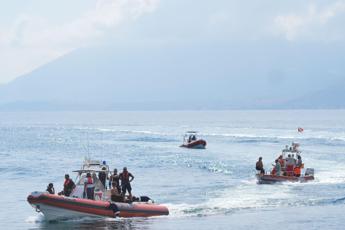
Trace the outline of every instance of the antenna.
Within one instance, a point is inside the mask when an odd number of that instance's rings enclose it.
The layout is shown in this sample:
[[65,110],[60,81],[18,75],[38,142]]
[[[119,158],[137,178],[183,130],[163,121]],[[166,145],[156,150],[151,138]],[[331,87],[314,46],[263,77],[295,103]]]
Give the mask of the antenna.
[[90,159],[90,155],[89,148],[90,147],[89,144],[89,134],[87,130],[87,155],[88,159]]
[[105,160],[104,147],[104,145],[103,140],[104,142],[103,137],[103,131],[101,131],[101,148],[102,154],[101,154],[103,159],[101,160],[104,161]]

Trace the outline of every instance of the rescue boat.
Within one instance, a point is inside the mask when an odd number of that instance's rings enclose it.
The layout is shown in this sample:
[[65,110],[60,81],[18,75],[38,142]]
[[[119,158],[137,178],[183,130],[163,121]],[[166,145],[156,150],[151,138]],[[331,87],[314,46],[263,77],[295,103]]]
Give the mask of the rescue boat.
[[130,202],[115,202],[111,201],[111,197],[110,190],[106,189],[97,177],[94,177],[95,191],[95,200],[85,199],[84,196],[84,180],[87,173],[91,173],[94,174],[102,171],[108,173],[109,173],[109,168],[103,161],[102,165],[99,161],[94,161],[86,159],[81,169],[79,170],[75,170],[78,174],[76,181],[76,186],[69,197],[63,195],[51,194],[47,192],[32,192],[27,198],[28,203],[38,212],[42,213],[46,220],[74,219],[84,217],[123,217],[127,218],[134,217],[148,217],[165,215],[169,215],[169,211],[168,208],[162,205],[155,204],[153,200],[146,196],[140,197]]
[[[265,174],[259,173],[255,175],[257,179],[259,184],[272,184],[280,182],[308,182],[314,180],[314,168],[306,168],[304,171],[304,175],[301,170],[305,168],[303,163],[299,166],[294,168],[293,164],[287,165],[286,168],[282,169],[282,175],[276,175],[275,169],[271,170],[270,174]],[[289,160],[295,161],[294,154],[301,159],[301,151],[299,150],[300,144],[293,142],[291,147],[287,146],[282,151],[280,158],[285,163],[283,164],[288,164]],[[298,169],[296,173],[295,169]]]
[[179,147],[181,147],[196,149],[205,149],[207,144],[205,140],[197,138],[197,132],[195,131],[188,131],[184,136],[183,140],[183,144]]

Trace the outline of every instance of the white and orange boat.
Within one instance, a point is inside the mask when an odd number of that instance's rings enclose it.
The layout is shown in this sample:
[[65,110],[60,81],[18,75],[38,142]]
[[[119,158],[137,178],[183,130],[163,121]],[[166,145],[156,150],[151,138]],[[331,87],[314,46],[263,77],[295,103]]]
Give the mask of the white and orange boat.
[[[314,175],[314,169],[312,168],[306,168],[303,175],[300,171],[301,175],[297,176],[294,173],[292,167],[292,171],[283,170],[283,175],[276,175],[276,174],[272,172],[276,170],[272,170],[270,174],[264,174],[260,173],[256,174],[257,179],[259,184],[272,184],[282,182],[306,182],[315,180]],[[290,148],[289,149],[287,145],[285,149],[282,150],[281,158],[286,159],[286,154],[293,156],[294,156],[295,153],[297,157],[302,152],[298,149],[300,145],[297,143],[292,143],[292,147]],[[301,167],[299,167],[302,172],[303,167],[304,169],[304,165],[303,163]]]
[[[130,203],[112,202],[110,198],[110,191],[105,189],[98,179],[95,183],[95,200],[91,200],[83,198],[83,183],[86,173],[97,173],[104,169],[104,165],[97,161],[86,160],[81,170],[77,170],[74,172],[78,172],[76,187],[68,198],[62,195],[50,194],[46,192],[32,192],[27,198],[27,200],[33,207],[36,211],[42,213],[48,221],[64,219],[72,219],[86,217],[126,217],[124,218],[133,217],[148,217],[165,215],[169,215],[169,211],[167,207],[155,204],[152,200],[145,196],[145,201],[135,201]],[[108,171],[108,166],[106,166],[106,167]]]
[[197,138],[197,132],[195,131],[188,131],[184,136],[183,140],[183,144],[179,147],[181,147],[196,149],[205,149],[207,144],[205,140]]

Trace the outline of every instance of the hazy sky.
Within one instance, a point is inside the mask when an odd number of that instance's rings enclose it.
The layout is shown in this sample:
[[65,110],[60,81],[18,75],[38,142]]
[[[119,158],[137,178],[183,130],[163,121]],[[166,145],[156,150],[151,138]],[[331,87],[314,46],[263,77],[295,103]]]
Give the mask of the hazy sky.
[[[298,0],[281,1],[273,0],[215,0],[211,1],[201,0],[64,0],[57,1],[35,0],[16,0],[6,1],[2,0],[0,7],[0,83],[8,82],[78,48],[109,43],[114,36],[122,37],[124,42],[128,39],[132,40],[158,42],[225,42],[229,43],[238,42],[242,43],[259,41],[269,45],[270,42],[283,41],[290,43],[340,43],[345,42],[345,0],[324,1]],[[136,28],[136,38],[125,36],[133,36],[133,33],[125,33],[127,28]],[[146,20],[156,20],[149,26],[145,25]]]

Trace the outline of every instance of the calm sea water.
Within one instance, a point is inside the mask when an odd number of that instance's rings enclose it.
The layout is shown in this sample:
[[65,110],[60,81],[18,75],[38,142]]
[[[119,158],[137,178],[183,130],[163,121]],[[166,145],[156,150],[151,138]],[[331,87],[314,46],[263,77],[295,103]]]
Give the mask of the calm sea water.
[[[184,112],[66,112],[0,113],[0,168],[1,176],[0,217],[1,229],[212,229],[275,229],[279,228],[288,229],[304,228],[309,229],[344,229],[345,185],[345,111],[320,111],[206,111]],[[104,160],[113,168],[121,168],[126,166],[135,177],[132,185],[134,194],[151,196],[157,203],[168,205],[171,213],[169,217],[129,219],[106,219],[96,220],[88,219],[48,223],[26,203],[26,197],[31,191],[44,190],[49,182],[53,182],[57,190],[62,190],[63,175],[81,167],[84,157],[89,154],[93,159]],[[302,155],[306,166],[315,168],[316,180],[310,183],[289,183],[277,185],[256,185],[254,165],[259,156],[263,156],[265,167],[269,168],[283,147],[294,141],[301,143]],[[183,133],[188,130],[198,130],[208,142],[207,150],[190,150],[177,147],[181,144]],[[306,130],[302,134],[297,132],[297,127],[302,127]]]

